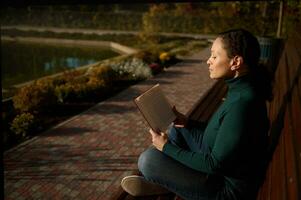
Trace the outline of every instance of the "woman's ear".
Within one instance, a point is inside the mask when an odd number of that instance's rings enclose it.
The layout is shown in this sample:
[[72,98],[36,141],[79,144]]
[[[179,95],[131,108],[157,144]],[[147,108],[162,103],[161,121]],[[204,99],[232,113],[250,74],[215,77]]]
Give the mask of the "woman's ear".
[[243,58],[240,56],[234,56],[236,57],[232,58],[231,63],[231,69],[232,71],[236,71],[236,70],[240,69],[241,65],[242,67],[243,62]]

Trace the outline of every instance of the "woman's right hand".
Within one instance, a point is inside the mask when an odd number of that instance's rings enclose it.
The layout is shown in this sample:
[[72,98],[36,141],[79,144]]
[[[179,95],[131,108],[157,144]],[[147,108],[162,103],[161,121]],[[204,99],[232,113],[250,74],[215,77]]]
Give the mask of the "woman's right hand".
[[186,116],[183,114],[177,111],[176,107],[174,105],[172,109],[175,114],[177,118],[173,121],[175,122],[173,122],[175,127],[185,127],[187,123],[187,121],[188,121]]

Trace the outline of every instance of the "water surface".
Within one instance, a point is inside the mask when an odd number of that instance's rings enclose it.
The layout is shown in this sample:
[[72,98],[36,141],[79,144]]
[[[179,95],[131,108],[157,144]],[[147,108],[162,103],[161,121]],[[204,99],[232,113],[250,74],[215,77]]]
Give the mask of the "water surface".
[[6,89],[13,85],[36,79],[44,76],[53,74],[85,65],[90,64],[112,57],[119,55],[119,54],[107,48],[103,47],[100,48],[60,46],[39,44],[12,42],[7,42],[1,41],[1,72],[2,88]]

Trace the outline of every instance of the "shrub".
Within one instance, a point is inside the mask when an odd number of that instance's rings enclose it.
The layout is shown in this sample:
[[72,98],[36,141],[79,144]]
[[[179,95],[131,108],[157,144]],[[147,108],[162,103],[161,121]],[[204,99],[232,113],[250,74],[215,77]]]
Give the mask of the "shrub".
[[28,133],[34,126],[35,121],[34,116],[30,113],[23,113],[21,114],[16,116],[12,122],[11,125],[10,129],[17,135],[19,135],[23,137],[24,137],[29,134]]
[[179,58],[178,60],[175,55],[167,52],[162,52],[159,57],[161,64],[164,67],[168,67],[178,62],[179,62]]
[[159,56],[160,61],[163,63],[169,61],[171,58],[170,54],[166,52],[162,52]]
[[135,57],[122,61],[123,62],[113,63],[111,65],[112,69],[116,71],[119,75],[124,76],[128,76],[134,79],[144,79],[149,78],[152,74],[151,70],[147,64],[140,59],[139,59]]
[[76,96],[75,89],[74,85],[73,85],[69,83],[65,83],[67,84],[63,84],[56,87],[54,93],[55,91],[55,94],[59,102],[62,103],[69,101],[72,99],[74,99]]
[[89,96],[93,96],[90,94],[105,87],[105,85],[104,80],[99,79],[95,77],[91,76],[86,79],[82,79],[86,81],[85,82],[81,82],[75,83],[69,82],[65,84],[57,86],[54,91],[57,98],[59,102],[63,103],[74,102],[82,100],[88,97]]
[[52,83],[51,80],[47,79],[43,79],[36,81],[33,83],[25,86],[20,89],[13,98],[14,108],[20,112],[32,112],[32,113],[41,111],[48,108],[56,103],[56,98],[54,94],[54,88]]
[[85,74],[81,73],[77,74],[77,76],[70,77],[65,80],[64,84],[57,85],[55,89],[55,94],[57,97],[59,102],[64,103],[80,101],[85,99],[91,97],[97,93],[105,92],[105,87],[110,87],[117,76],[117,74],[110,66],[104,65],[100,65],[102,66],[93,67],[86,71]]
[[155,52],[155,50],[142,50],[144,51],[139,51],[138,53],[134,55],[134,57],[139,59],[148,64],[155,63],[159,61],[158,58],[158,53]]
[[104,91],[105,86],[109,86],[116,77],[116,73],[111,67],[102,65],[97,67],[89,68],[89,70],[79,72],[75,71],[70,73],[66,73],[65,76],[60,77],[55,79],[55,88],[54,93],[60,103],[64,103],[80,101],[92,96],[97,92]]
[[161,72],[163,71],[161,70],[165,69],[160,65],[157,63],[153,63],[149,65],[149,66],[151,70],[153,75],[155,75]]
[[107,85],[111,85],[118,77],[118,73],[109,66],[107,65],[103,65],[95,67],[94,67],[87,71],[86,75],[88,75],[90,80],[89,81],[95,82],[96,79],[101,80]]
[[160,53],[159,53],[161,48],[160,48],[156,47],[158,48],[154,48],[147,50],[141,51],[134,55],[134,59],[135,58],[139,59],[148,64],[149,68],[150,68],[153,75],[157,74],[162,71],[164,67],[168,67],[173,64],[177,63],[180,60],[178,59],[177,59],[174,53],[171,53],[164,51]]
[[62,85],[68,83],[80,83],[85,82],[87,78],[84,75],[86,71],[87,70],[70,70],[68,71],[64,71],[62,75],[54,78],[52,80],[53,85],[56,86]]

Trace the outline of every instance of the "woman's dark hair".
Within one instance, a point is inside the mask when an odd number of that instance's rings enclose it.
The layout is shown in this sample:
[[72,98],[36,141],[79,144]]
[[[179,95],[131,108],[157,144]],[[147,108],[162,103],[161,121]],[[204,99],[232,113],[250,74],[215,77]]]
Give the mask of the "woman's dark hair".
[[252,81],[254,85],[259,92],[262,97],[267,100],[272,100],[272,78],[271,74],[267,68],[263,64],[259,64],[260,52],[260,46],[258,41],[256,37],[252,35],[249,31],[242,29],[232,29],[221,33],[217,36],[222,39],[223,47],[226,51],[229,58],[232,58],[237,55],[242,57],[245,63],[248,67],[253,81]]

